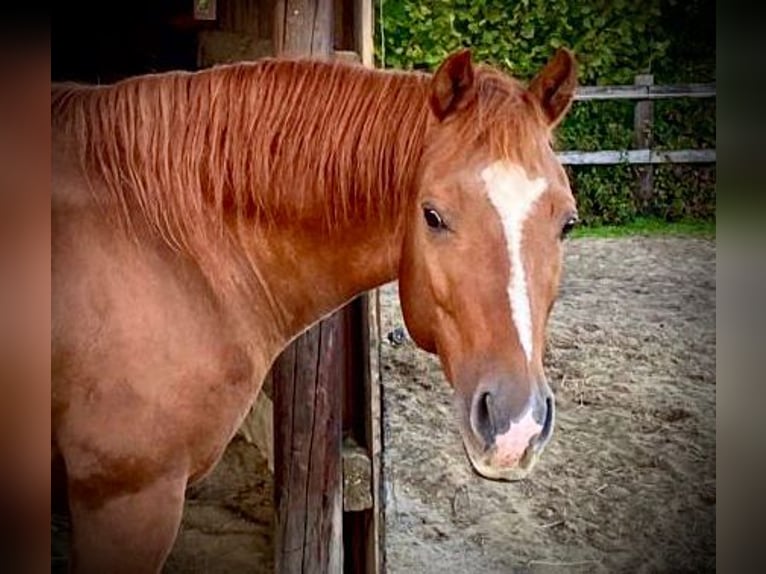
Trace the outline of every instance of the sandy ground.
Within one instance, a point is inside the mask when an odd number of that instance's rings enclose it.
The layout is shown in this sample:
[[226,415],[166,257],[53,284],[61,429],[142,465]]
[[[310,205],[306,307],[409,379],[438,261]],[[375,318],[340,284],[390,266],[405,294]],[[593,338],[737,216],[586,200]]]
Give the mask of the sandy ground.
[[238,435],[229,446],[221,463],[208,478],[189,490],[181,531],[165,569],[167,573],[186,573],[201,574],[214,573],[227,574],[273,572],[273,482],[266,460],[258,450]]
[[[516,483],[489,482],[472,473],[463,451],[451,408],[450,393],[436,358],[419,351],[407,340],[400,345],[383,344],[384,430],[386,465],[386,561],[388,574],[616,572],[714,572],[715,559],[715,242],[688,238],[571,239],[568,243],[562,291],[552,317],[546,365],[548,377],[557,394],[557,424],[553,439],[531,477]],[[190,490],[181,531],[165,572],[268,572],[272,570],[272,487],[264,459],[255,447],[238,438],[229,447],[220,466],[202,484]],[[381,289],[384,334],[403,325],[394,284]],[[63,520],[54,519],[54,571],[62,567]]]

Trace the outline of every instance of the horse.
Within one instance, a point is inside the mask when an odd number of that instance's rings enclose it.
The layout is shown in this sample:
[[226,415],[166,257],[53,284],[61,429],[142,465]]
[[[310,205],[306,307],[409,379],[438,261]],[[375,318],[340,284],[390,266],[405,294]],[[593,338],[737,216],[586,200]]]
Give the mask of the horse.
[[251,407],[275,358],[297,336],[359,294],[397,279],[405,325],[417,347],[438,356],[453,394],[457,421],[467,457],[476,472],[489,479],[513,481],[528,476],[552,435],[556,406],[543,369],[545,330],[560,282],[564,236],[577,221],[577,206],[566,174],[554,151],[554,132],[571,106],[576,84],[576,58],[568,49],[559,49],[528,83],[474,59],[467,48],[449,54],[434,72],[381,70],[326,59],[269,58],[193,71],[172,71],[127,78],[109,85],[52,84],[52,460],[63,465],[72,526],[71,565],[74,572],[157,572],[162,568],[177,536],[187,486],[203,479],[214,468]]

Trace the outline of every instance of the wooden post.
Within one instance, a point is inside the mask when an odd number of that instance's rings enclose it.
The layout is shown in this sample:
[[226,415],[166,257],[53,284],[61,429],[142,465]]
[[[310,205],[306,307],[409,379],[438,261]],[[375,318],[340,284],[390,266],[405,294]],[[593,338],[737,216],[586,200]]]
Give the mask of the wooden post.
[[284,351],[273,368],[275,438],[275,573],[340,574],[342,566],[342,534],[341,399],[341,385],[345,372],[345,358],[342,350],[347,344],[342,313],[335,313],[300,337]]
[[381,447],[380,409],[379,350],[380,342],[377,299],[374,291],[355,298],[347,307],[347,330],[349,334],[348,359],[348,372],[351,376],[345,382],[343,418],[344,436],[343,466],[344,470],[344,574],[376,574],[382,570],[382,533],[380,481]]
[[363,65],[369,67],[374,66],[374,54],[373,37],[374,17],[372,0],[354,0],[356,43],[356,50],[360,56]]
[[[273,381],[275,476],[275,571],[280,574],[339,574],[343,568],[342,517],[342,392],[346,369],[347,330],[342,310],[324,320],[297,339],[278,357],[272,369]],[[330,57],[334,46],[333,0],[277,0],[274,10],[274,53],[278,55]]]
[[[637,100],[634,111],[634,142],[636,149],[651,149],[652,145],[653,119],[654,105],[652,100]],[[645,212],[651,200],[653,192],[653,166],[650,164],[637,168],[639,182],[637,196],[640,211]],[[655,78],[650,74],[635,75],[634,84],[638,86],[652,86]]]

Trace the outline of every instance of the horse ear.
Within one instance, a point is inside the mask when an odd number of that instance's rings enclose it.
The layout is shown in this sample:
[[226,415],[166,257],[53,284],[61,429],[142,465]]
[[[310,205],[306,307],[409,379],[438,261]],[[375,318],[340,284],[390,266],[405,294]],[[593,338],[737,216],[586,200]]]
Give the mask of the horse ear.
[[550,127],[555,127],[563,118],[568,111],[572,103],[577,85],[577,65],[573,52],[561,47],[546,65],[529,84],[528,90],[538,99]]
[[432,78],[431,87],[430,105],[434,114],[439,120],[443,120],[449,115],[469,105],[476,96],[474,80],[474,68],[472,62],[470,49],[462,49],[450,55],[439,67]]

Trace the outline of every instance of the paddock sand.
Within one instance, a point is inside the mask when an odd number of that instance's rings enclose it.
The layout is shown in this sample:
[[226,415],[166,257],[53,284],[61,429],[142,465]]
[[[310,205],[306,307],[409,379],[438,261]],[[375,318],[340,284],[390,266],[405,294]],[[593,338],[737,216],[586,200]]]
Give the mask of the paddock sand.
[[[383,344],[385,466],[387,471],[386,560],[388,574],[501,573],[597,573],[711,572],[715,571],[715,242],[709,239],[669,238],[576,239],[568,241],[562,293],[552,316],[546,366],[558,405],[555,435],[532,476],[517,483],[488,482],[470,471],[452,415],[449,389],[435,358],[415,349],[408,340],[401,345]],[[272,487],[264,459],[254,447],[238,437],[229,447],[220,466],[201,485],[190,489],[182,529],[165,572],[269,572],[272,568]],[[403,325],[394,284],[381,289],[383,333]]]

